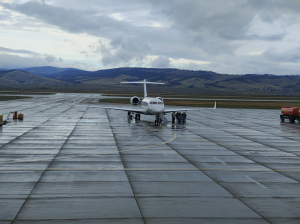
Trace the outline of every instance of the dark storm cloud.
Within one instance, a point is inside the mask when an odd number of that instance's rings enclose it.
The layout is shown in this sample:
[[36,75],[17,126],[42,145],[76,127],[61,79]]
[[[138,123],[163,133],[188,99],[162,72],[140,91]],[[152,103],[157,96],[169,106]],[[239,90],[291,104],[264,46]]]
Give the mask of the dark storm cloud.
[[0,52],[15,53],[28,54],[35,55],[39,55],[38,53],[26,50],[16,50],[8,48],[2,47],[0,45]]

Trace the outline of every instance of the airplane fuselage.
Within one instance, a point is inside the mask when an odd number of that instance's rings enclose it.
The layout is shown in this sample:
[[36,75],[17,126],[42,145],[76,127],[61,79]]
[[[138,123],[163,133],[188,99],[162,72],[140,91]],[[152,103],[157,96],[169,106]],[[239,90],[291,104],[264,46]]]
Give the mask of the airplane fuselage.
[[163,101],[159,98],[146,97],[142,100],[141,105],[142,109],[143,107],[144,114],[149,115],[160,115],[164,110],[164,105]]

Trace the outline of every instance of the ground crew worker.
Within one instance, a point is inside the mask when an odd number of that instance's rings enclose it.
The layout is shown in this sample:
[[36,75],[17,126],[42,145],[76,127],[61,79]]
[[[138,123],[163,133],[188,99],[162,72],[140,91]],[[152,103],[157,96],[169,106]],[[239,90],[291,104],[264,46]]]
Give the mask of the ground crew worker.
[[180,117],[180,122],[182,125],[184,121],[184,117],[183,113]]
[[174,111],[172,114],[172,123],[176,123],[175,122],[176,115]]
[[184,111],[183,116],[183,121],[185,124],[186,120],[186,113]]
[[181,119],[181,113],[179,112],[178,111],[177,122],[180,123]]

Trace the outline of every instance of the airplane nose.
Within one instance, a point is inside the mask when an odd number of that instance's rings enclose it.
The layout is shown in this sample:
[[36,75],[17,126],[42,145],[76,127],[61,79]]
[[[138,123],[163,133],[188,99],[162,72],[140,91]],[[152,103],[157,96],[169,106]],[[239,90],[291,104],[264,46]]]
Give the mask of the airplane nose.
[[161,113],[163,109],[161,106],[152,106],[151,110],[152,110],[153,113]]

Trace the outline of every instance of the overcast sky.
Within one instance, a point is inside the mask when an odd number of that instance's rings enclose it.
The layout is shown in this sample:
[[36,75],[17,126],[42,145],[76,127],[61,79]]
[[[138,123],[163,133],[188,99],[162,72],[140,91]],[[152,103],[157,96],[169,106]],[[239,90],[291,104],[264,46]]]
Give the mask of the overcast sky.
[[89,70],[95,70],[119,67],[140,67],[173,68],[196,70],[206,70],[229,74],[265,73],[283,75],[300,74],[300,0],[145,0],[6,0],[0,0],[0,68],[16,68],[40,66],[74,67]]

